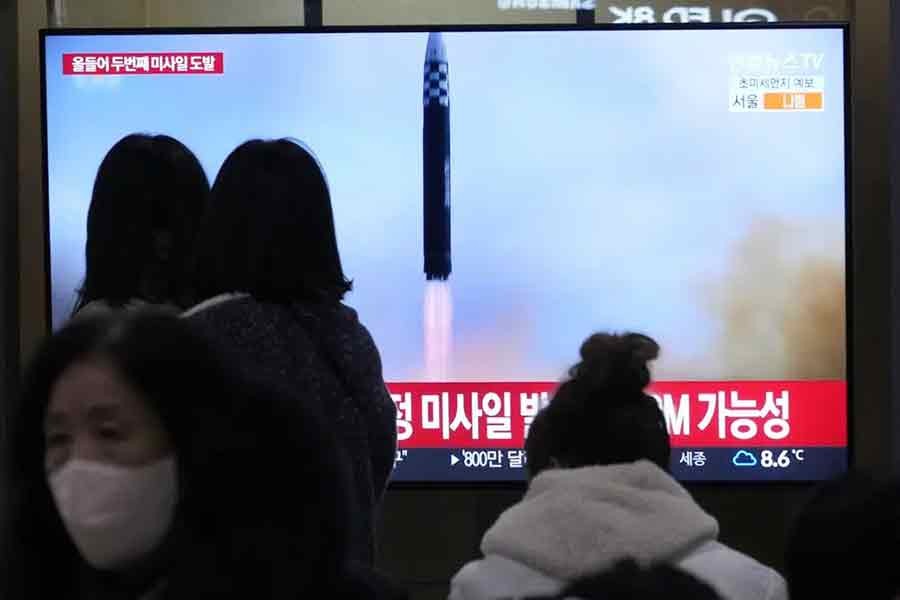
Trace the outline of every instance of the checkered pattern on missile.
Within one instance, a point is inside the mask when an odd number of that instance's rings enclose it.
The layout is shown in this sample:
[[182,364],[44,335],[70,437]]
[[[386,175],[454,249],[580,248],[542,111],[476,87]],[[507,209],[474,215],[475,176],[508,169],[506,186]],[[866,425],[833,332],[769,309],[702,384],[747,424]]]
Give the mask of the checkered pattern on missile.
[[429,62],[425,64],[423,103],[426,107],[435,102],[444,107],[449,107],[449,96],[448,67],[447,63],[441,63]]

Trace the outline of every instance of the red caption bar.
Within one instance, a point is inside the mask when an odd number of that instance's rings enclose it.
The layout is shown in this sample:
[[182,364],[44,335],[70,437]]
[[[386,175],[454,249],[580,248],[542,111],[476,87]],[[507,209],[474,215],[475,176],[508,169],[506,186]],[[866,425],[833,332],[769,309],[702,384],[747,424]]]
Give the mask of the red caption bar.
[[156,74],[222,74],[224,70],[224,52],[176,52],[174,53],[64,53],[63,58],[63,75],[133,75]]
[[[674,447],[763,447],[814,446],[841,447],[847,444],[846,381],[750,381],[732,382],[706,381],[702,382],[657,382],[647,391],[656,398],[664,413]],[[548,404],[557,383],[480,382],[476,383],[392,383],[388,386],[398,411],[397,427],[400,448],[522,448],[533,417]]]

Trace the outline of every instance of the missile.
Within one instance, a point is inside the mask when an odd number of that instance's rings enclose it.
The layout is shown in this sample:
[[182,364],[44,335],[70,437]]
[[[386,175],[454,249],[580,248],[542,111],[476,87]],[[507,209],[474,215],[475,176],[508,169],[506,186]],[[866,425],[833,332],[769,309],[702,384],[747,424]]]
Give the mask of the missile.
[[424,67],[423,112],[423,214],[424,236],[424,269],[427,280],[447,280],[451,272],[450,170],[450,116],[448,66],[446,49],[441,32],[430,32],[428,38]]

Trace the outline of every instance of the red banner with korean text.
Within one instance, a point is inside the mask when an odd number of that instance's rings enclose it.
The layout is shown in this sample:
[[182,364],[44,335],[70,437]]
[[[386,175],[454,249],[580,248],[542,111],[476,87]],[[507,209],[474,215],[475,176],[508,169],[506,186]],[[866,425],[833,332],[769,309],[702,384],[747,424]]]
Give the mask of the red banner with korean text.
[[224,74],[224,54],[220,52],[168,52],[164,53],[142,52],[129,52],[125,53],[63,53],[63,75],[130,75],[189,74]]
[[[812,447],[816,446],[841,447],[847,445],[847,386],[845,381],[697,381],[693,382],[656,382],[648,390],[663,410],[674,447]],[[432,383],[392,383],[388,385],[398,411],[397,424],[400,448],[521,448],[532,420],[539,410],[548,404],[557,384],[550,382],[514,382]]]

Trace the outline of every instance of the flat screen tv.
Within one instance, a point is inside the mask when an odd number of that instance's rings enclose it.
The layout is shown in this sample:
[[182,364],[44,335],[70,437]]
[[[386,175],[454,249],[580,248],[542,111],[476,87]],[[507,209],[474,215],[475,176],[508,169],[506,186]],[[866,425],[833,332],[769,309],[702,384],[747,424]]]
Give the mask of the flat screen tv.
[[95,174],[103,156],[119,138],[136,131],[176,136],[196,153],[212,181],[228,152],[250,138],[296,137],[314,150],[328,176],[343,267],[355,286],[345,301],[356,309],[380,348],[385,378],[397,405],[399,445],[393,481],[418,484],[521,482],[528,469],[522,445],[532,419],[577,357],[580,344],[593,331],[640,331],[662,344],[650,390],[666,415],[672,444],[671,471],[683,481],[818,480],[844,472],[848,463],[848,157],[847,28],[843,25],[742,25],[736,26],[619,27],[539,27],[110,30],[50,30],[42,35],[49,314],[53,329],[68,319],[84,272],[85,223]]

